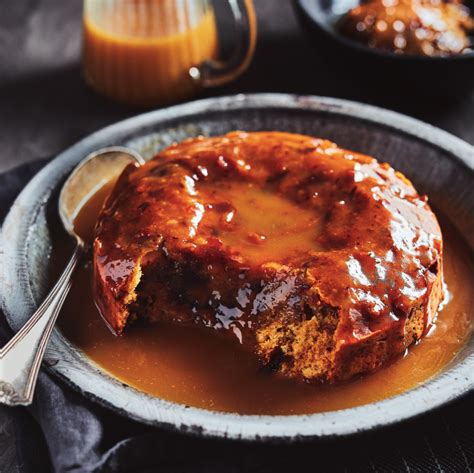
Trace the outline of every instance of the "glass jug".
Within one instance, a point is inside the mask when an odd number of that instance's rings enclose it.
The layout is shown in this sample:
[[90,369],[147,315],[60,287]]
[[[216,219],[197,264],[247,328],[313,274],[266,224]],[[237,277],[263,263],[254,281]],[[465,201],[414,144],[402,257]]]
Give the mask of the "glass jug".
[[203,88],[217,86],[232,80],[247,68],[253,55],[256,39],[256,21],[252,0],[228,0],[239,34],[239,40],[229,61],[218,60],[218,37],[214,10],[209,0],[84,0],[83,33],[83,65],[86,81],[99,92],[119,101],[131,104],[149,106],[166,104],[188,98]]

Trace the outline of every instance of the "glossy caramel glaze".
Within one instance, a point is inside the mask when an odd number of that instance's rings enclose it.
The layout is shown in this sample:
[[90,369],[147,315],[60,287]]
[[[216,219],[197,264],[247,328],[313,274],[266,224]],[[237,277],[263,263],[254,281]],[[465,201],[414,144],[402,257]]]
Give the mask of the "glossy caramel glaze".
[[450,1],[436,0],[369,0],[352,9],[340,20],[338,25],[341,32],[347,36],[370,47],[386,50],[401,54],[429,56],[447,56],[462,53],[469,50],[471,44],[468,34],[474,32],[474,22],[468,9],[457,0]]
[[[420,344],[410,347],[408,352],[376,373],[338,385],[312,386],[293,382],[261,370],[255,357],[237,342],[205,328],[171,323],[158,323],[151,325],[134,324],[120,337],[114,337],[101,321],[93,302],[91,290],[91,265],[88,259],[78,267],[70,293],[61,312],[58,323],[63,334],[101,368],[124,383],[163,399],[200,408],[245,414],[306,414],[348,408],[387,398],[419,385],[443,369],[457,354],[472,332],[472,315],[474,311],[474,269],[470,250],[447,220],[442,220],[445,249],[444,259],[445,277],[449,292],[448,300],[432,328]],[[94,195],[78,216],[75,227],[87,241],[92,241],[96,219],[105,196],[110,190],[109,186]],[[51,258],[51,282],[55,282],[67,261],[69,254],[66,236],[53,228],[53,252]]]
[[345,150],[328,141],[305,136],[278,132],[252,133],[234,132],[223,137],[191,139],[169,147],[140,169],[130,165],[120,177],[99,217],[94,246],[94,286],[96,303],[104,318],[116,333],[121,333],[127,322],[138,318],[196,324],[230,333],[254,352],[268,369],[299,379],[336,381],[376,369],[421,337],[434,318],[442,295],[442,241],[439,226],[424,197],[419,196],[409,181],[386,164],[379,164],[374,158]]

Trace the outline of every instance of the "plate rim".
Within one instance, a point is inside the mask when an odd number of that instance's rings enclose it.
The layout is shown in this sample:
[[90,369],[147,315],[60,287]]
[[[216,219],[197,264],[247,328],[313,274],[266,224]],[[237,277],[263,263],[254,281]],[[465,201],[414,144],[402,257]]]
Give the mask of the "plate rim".
[[[264,441],[285,441],[349,435],[402,421],[436,408],[461,396],[474,388],[472,373],[474,366],[474,352],[462,361],[419,386],[395,396],[373,403],[346,409],[314,414],[277,416],[247,415],[217,412],[195,407],[189,407],[148,395],[125,385],[102,370],[71,344],[55,329],[44,359],[47,369],[73,387],[86,397],[128,417],[147,424],[164,427],[201,436]],[[207,112],[268,108],[301,109],[353,117],[393,129],[436,146],[447,152],[472,172],[474,171],[474,147],[462,140],[441,129],[395,112],[370,105],[340,99],[303,95],[281,94],[239,94],[231,96],[203,99],[141,114],[113,124],[89,135],[58,155],[33,177],[14,202],[3,224],[1,236],[3,251],[2,261],[4,269],[1,303],[9,325],[14,327],[15,312],[32,313],[35,308],[34,298],[26,271],[27,237],[23,243],[14,238],[15,235],[27,235],[31,229],[25,228],[26,219],[19,218],[29,210],[30,222],[34,219],[32,210],[38,211],[48,201],[52,191],[77,161],[77,154],[84,156],[94,148],[97,141],[112,139],[128,132]],[[132,412],[126,402],[109,402],[101,389],[84,389],[81,385],[85,374],[91,375],[90,371],[112,390],[112,394],[131,396],[139,403],[148,403],[155,408],[145,414],[135,407]],[[86,374],[61,362],[54,364],[65,353],[74,357],[82,368],[86,367]],[[34,195],[42,187],[42,202],[35,201]],[[416,405],[406,401],[415,399]]]

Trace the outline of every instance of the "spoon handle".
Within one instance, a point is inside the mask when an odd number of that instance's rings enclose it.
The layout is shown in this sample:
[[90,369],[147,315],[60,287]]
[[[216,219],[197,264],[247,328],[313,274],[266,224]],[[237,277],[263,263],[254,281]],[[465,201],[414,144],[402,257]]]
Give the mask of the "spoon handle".
[[72,276],[83,251],[83,243],[78,239],[75,248],[70,260],[57,282],[38,309],[28,321],[0,351],[0,403],[12,406],[31,404],[38,374],[42,359],[54,325],[58,315],[71,286]]

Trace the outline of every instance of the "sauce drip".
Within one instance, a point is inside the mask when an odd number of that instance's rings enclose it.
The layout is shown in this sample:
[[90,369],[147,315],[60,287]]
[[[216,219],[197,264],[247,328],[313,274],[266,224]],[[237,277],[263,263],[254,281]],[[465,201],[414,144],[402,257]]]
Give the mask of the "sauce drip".
[[[445,246],[445,278],[452,298],[439,315],[435,326],[418,345],[411,347],[407,355],[373,374],[344,384],[332,386],[310,386],[263,373],[252,355],[217,332],[194,326],[183,326],[161,323],[150,326],[132,325],[121,338],[112,335],[101,319],[94,305],[91,288],[91,269],[89,261],[78,269],[73,286],[59,318],[59,325],[64,335],[101,368],[130,386],[170,401],[213,410],[246,414],[293,414],[314,413],[347,408],[380,400],[401,393],[422,383],[440,371],[451,362],[467,340],[472,330],[472,315],[474,307],[474,295],[470,289],[474,286],[474,271],[469,249],[451,225],[445,221],[443,225]],[[91,198],[76,218],[76,231],[90,240],[100,206],[111,187],[107,185]],[[52,258],[52,276],[59,274],[68,255],[63,235],[55,235]]]

